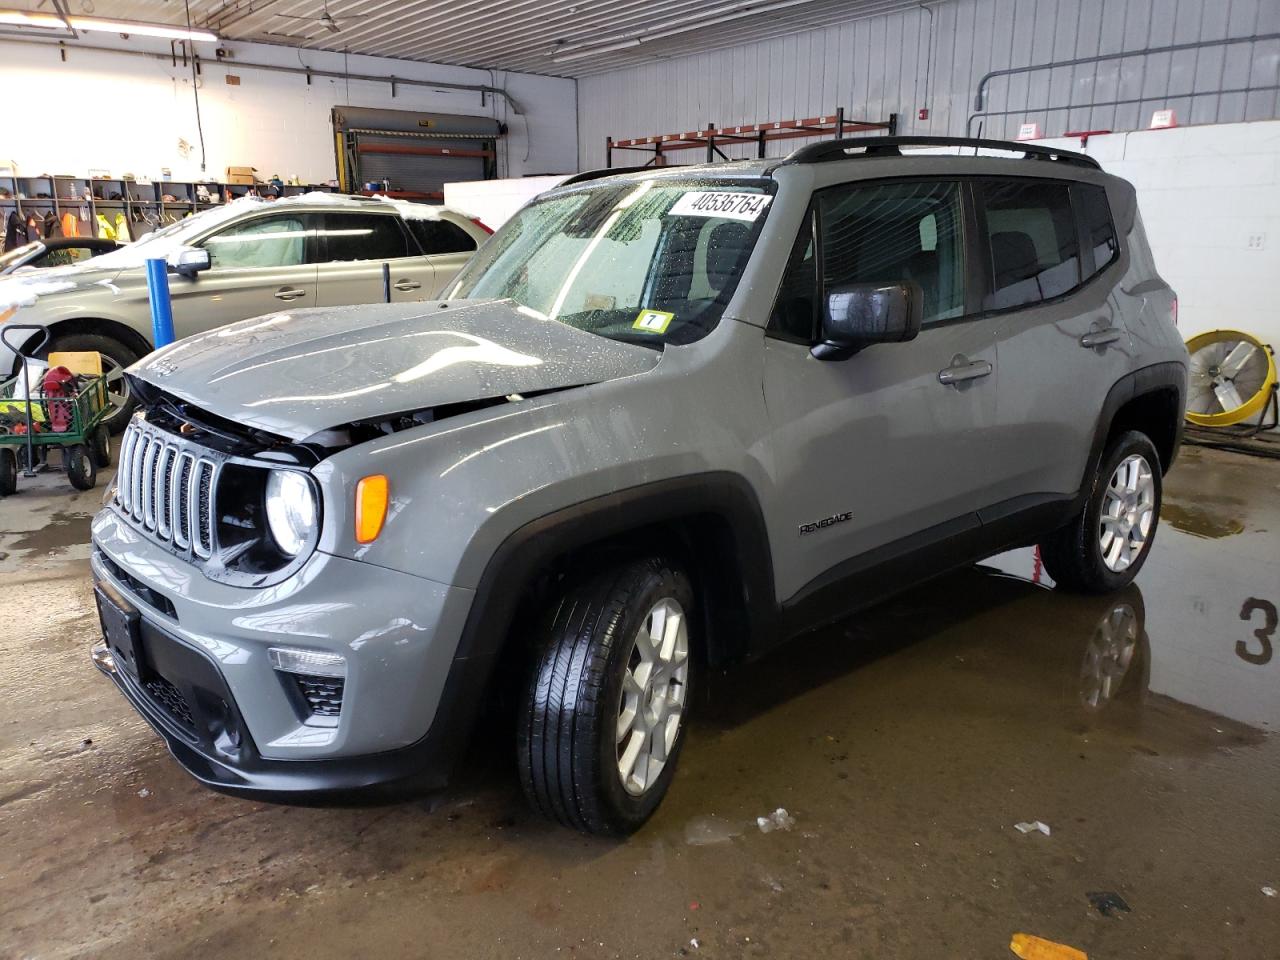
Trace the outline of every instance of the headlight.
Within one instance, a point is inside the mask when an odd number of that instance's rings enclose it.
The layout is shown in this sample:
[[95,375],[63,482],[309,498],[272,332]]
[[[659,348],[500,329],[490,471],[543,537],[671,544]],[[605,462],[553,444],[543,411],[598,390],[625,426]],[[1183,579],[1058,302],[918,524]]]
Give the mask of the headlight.
[[296,556],[311,537],[315,527],[317,513],[315,499],[310,484],[302,473],[289,470],[273,470],[269,475],[266,488],[266,512],[269,530],[278,548],[288,556]]

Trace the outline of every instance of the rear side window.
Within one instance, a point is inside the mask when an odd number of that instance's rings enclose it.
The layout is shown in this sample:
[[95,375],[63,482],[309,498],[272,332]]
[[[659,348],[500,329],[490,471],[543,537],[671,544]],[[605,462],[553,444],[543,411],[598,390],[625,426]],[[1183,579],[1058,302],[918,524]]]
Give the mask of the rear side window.
[[322,234],[327,245],[326,260],[331,261],[356,261],[397,259],[417,254],[417,250],[410,247],[409,239],[402,228],[399,217],[389,214],[363,213],[331,213],[325,213],[325,227]]
[[984,304],[985,309],[1003,309],[1037,303],[1063,295],[1081,283],[1079,243],[1067,184],[1048,181],[1016,180],[985,184],[983,190],[987,241],[991,263],[990,291]]
[[1072,189],[1076,193],[1085,242],[1092,255],[1094,273],[1100,272],[1116,259],[1119,251],[1117,238],[1105,189],[1098,186],[1087,184],[1076,184]]
[[408,219],[405,223],[426,255],[443,254],[475,251],[477,245],[470,235],[454,223],[444,220]]

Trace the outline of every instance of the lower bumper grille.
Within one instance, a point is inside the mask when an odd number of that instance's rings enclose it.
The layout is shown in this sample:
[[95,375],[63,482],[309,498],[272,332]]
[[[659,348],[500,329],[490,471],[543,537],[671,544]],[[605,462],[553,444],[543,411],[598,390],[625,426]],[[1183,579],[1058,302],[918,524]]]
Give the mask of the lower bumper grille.
[[148,680],[145,685],[147,691],[156,702],[177,722],[190,729],[195,730],[194,716],[189,704],[178,688],[164,678],[157,675]]
[[341,712],[344,689],[344,679],[300,674],[294,676],[300,692],[314,716],[329,717],[338,717]]

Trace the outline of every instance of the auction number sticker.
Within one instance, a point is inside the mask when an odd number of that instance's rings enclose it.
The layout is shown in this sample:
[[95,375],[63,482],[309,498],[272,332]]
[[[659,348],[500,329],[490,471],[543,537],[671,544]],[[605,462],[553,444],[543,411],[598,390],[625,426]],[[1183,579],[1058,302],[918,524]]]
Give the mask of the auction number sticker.
[[633,328],[646,333],[659,334],[665,333],[669,325],[674,318],[674,314],[669,312],[657,310],[642,310],[633,323]]
[[668,215],[674,215],[729,218],[749,222],[755,221],[765,210],[773,197],[763,194],[754,194],[719,191],[697,191],[684,193],[670,210]]

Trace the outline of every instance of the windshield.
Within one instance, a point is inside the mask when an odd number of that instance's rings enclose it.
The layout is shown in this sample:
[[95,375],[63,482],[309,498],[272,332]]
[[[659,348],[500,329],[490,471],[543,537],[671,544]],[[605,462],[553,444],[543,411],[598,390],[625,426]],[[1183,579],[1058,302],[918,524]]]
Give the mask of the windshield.
[[539,199],[522,209],[487,242],[461,274],[448,296],[458,298],[511,298],[524,309],[606,337],[655,345],[693,342],[714,328],[730,299],[762,227],[772,196],[772,180],[659,179],[608,182]]

